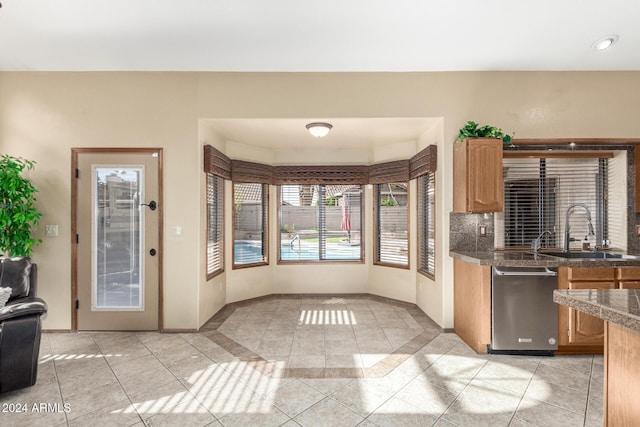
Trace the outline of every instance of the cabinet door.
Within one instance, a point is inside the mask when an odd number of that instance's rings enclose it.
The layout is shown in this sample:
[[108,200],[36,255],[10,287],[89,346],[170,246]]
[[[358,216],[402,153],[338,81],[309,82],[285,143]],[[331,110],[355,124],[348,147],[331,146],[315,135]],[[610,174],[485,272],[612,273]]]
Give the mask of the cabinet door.
[[640,281],[620,281],[619,284],[620,289],[640,289]]
[[617,267],[617,279],[621,281],[636,281],[640,280],[640,267]]
[[[604,321],[595,317],[586,314],[580,311],[569,308],[569,344],[604,344]],[[569,289],[582,289],[586,290],[591,289],[595,290],[602,289],[615,289],[617,285],[616,281],[580,282],[571,281],[569,284]]]
[[467,191],[468,211],[473,212],[501,212],[503,209],[503,152],[502,141],[495,139],[474,139],[468,141],[467,154]]

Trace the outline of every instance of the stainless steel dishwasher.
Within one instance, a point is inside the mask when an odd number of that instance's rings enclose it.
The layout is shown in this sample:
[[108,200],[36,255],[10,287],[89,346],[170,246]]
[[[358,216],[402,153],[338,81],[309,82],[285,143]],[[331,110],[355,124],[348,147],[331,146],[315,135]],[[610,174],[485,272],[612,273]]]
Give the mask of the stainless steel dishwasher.
[[558,319],[557,304],[553,302],[553,292],[557,287],[557,269],[542,267],[492,267],[492,341],[489,351],[492,353],[553,355],[553,351],[557,349]]

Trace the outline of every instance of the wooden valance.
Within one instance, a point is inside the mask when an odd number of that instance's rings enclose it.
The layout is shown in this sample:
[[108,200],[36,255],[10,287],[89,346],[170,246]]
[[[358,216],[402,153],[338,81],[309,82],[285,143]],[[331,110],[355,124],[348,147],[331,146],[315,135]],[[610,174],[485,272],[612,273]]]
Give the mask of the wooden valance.
[[426,174],[436,171],[437,161],[437,145],[430,145],[419,152],[410,159],[410,179],[414,179]]
[[292,184],[317,185],[364,184],[375,184],[393,182],[404,182],[436,170],[437,156],[437,147],[432,144],[408,160],[401,160],[371,165],[320,165],[298,166],[272,166],[259,163],[229,159],[226,155],[210,145],[204,145],[204,171],[226,179],[241,182],[281,185]]
[[398,161],[394,161],[371,165],[369,169],[369,183],[374,184],[381,184],[395,182],[405,182],[410,180],[410,160],[400,160]]
[[231,178],[231,160],[224,154],[210,145],[204,145],[204,172],[209,173],[230,180]]
[[232,180],[238,182],[252,183],[269,184],[273,184],[273,167],[269,165],[239,160],[232,160],[231,168],[232,170]]
[[369,179],[369,166],[361,165],[333,165],[331,166],[278,166],[274,168],[274,177],[273,184],[278,185],[294,184],[317,185],[329,184],[333,185],[342,184],[367,184]]

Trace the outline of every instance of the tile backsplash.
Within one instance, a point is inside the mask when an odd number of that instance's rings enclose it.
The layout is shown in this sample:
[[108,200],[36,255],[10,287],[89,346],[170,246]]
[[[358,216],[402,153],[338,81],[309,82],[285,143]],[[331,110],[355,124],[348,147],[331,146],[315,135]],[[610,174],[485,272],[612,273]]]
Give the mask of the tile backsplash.
[[[450,250],[469,251],[492,251],[494,248],[494,240],[495,236],[494,227],[494,214],[490,213],[483,213],[479,214],[473,213],[452,213],[450,215]],[[481,237],[480,232],[481,225],[486,227],[486,235]]]

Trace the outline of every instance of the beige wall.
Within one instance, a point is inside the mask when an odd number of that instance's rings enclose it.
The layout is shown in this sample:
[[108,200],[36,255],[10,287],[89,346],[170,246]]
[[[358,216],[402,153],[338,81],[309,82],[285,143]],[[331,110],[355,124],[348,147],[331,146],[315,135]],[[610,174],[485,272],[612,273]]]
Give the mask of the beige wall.
[[[640,72],[557,72],[503,72],[495,73],[176,73],[0,73],[0,152],[26,157],[39,162],[31,177],[40,190],[39,203],[44,214],[42,223],[60,225],[60,237],[45,239],[42,228],[37,234],[45,240],[34,255],[41,268],[40,283],[41,295],[51,306],[45,329],[68,329],[70,325],[70,148],[75,147],[160,147],[164,149],[165,246],[164,251],[165,328],[188,329],[198,328],[221,304],[225,286],[227,301],[273,292],[288,292],[294,280],[307,280],[318,271],[275,266],[243,271],[230,269],[230,248],[227,244],[227,269],[224,275],[208,284],[203,273],[203,205],[202,144],[213,141],[231,157],[252,151],[225,145],[198,127],[199,118],[366,117],[441,117],[442,128],[416,144],[417,151],[432,140],[438,144],[437,201],[437,269],[435,282],[416,275],[415,302],[443,327],[452,327],[452,263],[448,255],[448,215],[452,205],[452,143],[458,130],[468,119],[496,125],[521,138],[599,137],[640,137]],[[366,265],[348,270],[342,265],[326,273],[334,290],[345,274],[351,282],[340,290],[361,289],[385,295],[384,282],[370,279],[378,270]],[[306,154],[273,153],[272,163],[311,162]],[[315,153],[313,158],[331,161],[332,153]],[[319,278],[308,282],[310,288],[323,289]],[[172,236],[173,226],[183,226],[183,236]],[[404,285],[397,298],[409,298],[410,290]],[[366,156],[359,151],[348,155],[359,162]]]
[[[207,280],[207,243],[206,239],[207,233],[207,227],[206,174],[200,172],[200,201],[199,234],[197,238],[197,243],[199,243],[199,253],[196,258],[199,260],[197,274],[199,275],[198,312],[198,318],[197,327],[201,326],[226,304],[226,272],[228,271],[225,266],[224,272],[216,276],[210,280]],[[204,164],[204,145],[210,145],[224,153],[226,144],[223,138],[212,129],[199,123],[199,143],[197,148],[199,151],[198,157],[200,166]],[[230,183],[226,182],[224,190],[225,197],[230,194]],[[227,229],[223,231],[227,234]]]

